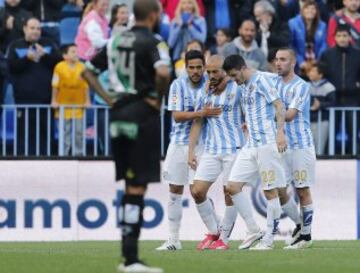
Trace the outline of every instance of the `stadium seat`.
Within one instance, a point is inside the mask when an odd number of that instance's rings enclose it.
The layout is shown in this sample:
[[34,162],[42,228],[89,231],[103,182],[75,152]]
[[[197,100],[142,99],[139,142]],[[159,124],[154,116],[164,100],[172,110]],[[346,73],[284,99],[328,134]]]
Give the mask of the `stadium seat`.
[[74,43],[75,38],[77,34],[78,27],[80,23],[80,18],[76,17],[67,17],[69,18],[65,18],[60,21],[60,43],[61,45],[65,45]]
[[61,45],[71,44],[74,43],[75,38],[77,33],[77,30],[81,20],[82,10],[77,6],[73,4],[68,3],[62,8],[60,26],[60,41]]

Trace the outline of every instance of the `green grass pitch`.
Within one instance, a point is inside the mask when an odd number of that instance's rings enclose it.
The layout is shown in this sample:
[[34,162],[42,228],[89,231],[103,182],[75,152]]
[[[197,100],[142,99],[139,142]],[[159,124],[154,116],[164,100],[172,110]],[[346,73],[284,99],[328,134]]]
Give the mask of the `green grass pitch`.
[[[360,273],[360,241],[315,241],[311,249],[292,251],[282,250],[283,242],[277,242],[274,250],[265,252],[243,251],[237,250],[238,242],[231,242],[232,248],[228,251],[206,251],[200,252],[195,250],[196,242],[183,242],[184,250],[175,252],[158,252],[153,249],[162,242],[156,241],[142,241],[141,246],[141,256],[143,260],[151,265],[163,267],[166,273],[233,273],[237,272],[252,273],[278,273],[317,272],[321,273],[342,272],[348,273],[355,272]],[[0,242],[0,273],[116,273],[115,268],[119,261],[119,242],[73,242],[39,243],[8,243]]]

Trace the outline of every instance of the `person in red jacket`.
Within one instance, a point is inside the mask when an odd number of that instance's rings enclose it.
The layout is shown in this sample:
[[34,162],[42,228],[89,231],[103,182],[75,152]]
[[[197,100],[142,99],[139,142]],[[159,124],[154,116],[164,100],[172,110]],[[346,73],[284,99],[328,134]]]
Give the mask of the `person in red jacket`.
[[335,39],[335,35],[336,29],[338,24],[346,24],[350,26],[351,33],[352,39],[352,43],[354,47],[360,48],[360,13],[358,12],[360,7],[360,0],[343,0],[344,8],[341,10],[335,13],[335,15],[330,18],[328,27],[328,31],[327,42],[330,48],[336,45]]
[[[171,21],[175,16],[176,7],[177,7],[179,0],[160,0],[161,3],[165,12],[170,18]],[[204,9],[203,0],[196,0],[198,4],[201,17],[202,16],[204,16]]]

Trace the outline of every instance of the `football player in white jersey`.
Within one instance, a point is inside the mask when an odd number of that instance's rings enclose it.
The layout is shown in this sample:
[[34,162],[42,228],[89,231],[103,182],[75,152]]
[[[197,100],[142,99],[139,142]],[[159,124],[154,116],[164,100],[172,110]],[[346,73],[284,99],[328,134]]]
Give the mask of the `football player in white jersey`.
[[242,107],[248,132],[248,137],[245,145],[238,155],[231,171],[227,188],[238,211],[242,216],[242,198],[244,194],[242,190],[246,184],[255,185],[260,176],[265,197],[268,201],[267,208],[267,226],[266,233],[259,243],[250,249],[257,250],[268,250],[273,248],[273,240],[278,228],[281,212],[281,208],[277,188],[286,186],[284,169],[282,165],[281,154],[285,151],[287,147],[284,130],[284,125],[285,113],[283,104],[278,93],[269,77],[259,72],[247,67],[243,58],[238,55],[231,55],[225,59],[224,68],[228,75],[237,80],[238,84],[241,84],[241,95]]
[[[313,214],[313,208],[310,187],[314,184],[315,176],[315,169],[316,157],[310,125],[310,85],[295,74],[296,56],[294,51],[289,48],[282,48],[277,51],[275,63],[279,76],[275,83],[286,108],[286,113],[285,117],[286,123],[285,127],[288,140],[289,148],[284,156],[286,177],[288,178],[288,184],[293,181],[300,201],[300,210],[301,228],[300,232],[296,233],[290,245],[285,249],[296,249],[307,248],[312,245],[311,234],[311,229]],[[282,189],[280,194],[286,196],[286,192]]]
[[[241,115],[241,96],[237,83],[228,79],[222,67],[223,63],[223,58],[217,54],[209,58],[206,68],[209,79],[209,87],[206,94],[199,102],[199,108],[209,106],[222,108],[222,112],[219,116],[202,119],[196,119],[193,123],[190,134],[189,153],[189,164],[196,172],[191,192],[196,204],[197,209],[202,220],[208,229],[208,233],[203,241],[196,246],[198,250],[210,249],[215,250],[225,250],[229,248],[228,239],[236,219],[237,211],[233,205],[230,196],[225,191],[226,211],[220,228],[217,221],[213,205],[207,195],[208,190],[221,174],[223,175],[224,186],[225,186],[232,166],[236,156],[244,144],[244,136],[241,127],[242,122]],[[247,214],[244,218],[248,228],[252,235],[252,240],[247,243],[251,245],[254,241],[259,240],[262,236],[262,232],[253,217],[249,201],[244,195],[242,204],[246,209]],[[206,125],[206,139],[204,152],[198,161],[194,150],[203,126],[203,121]]]
[[[187,74],[173,81],[169,91],[168,110],[172,112],[173,121],[172,122],[171,138],[163,168],[162,178],[169,184],[168,216],[169,230],[169,239],[156,249],[159,250],[178,250],[182,248],[179,238],[179,233],[182,216],[182,197],[185,185],[192,183],[194,173],[187,163],[188,155],[189,135],[192,123],[195,118],[210,117],[217,116],[222,112],[221,108],[217,108],[205,107],[195,112],[196,102],[205,91],[205,85],[206,79],[204,75],[205,67],[204,55],[200,51],[192,50],[185,54],[186,70]],[[197,156],[201,151],[202,142],[196,149]]]

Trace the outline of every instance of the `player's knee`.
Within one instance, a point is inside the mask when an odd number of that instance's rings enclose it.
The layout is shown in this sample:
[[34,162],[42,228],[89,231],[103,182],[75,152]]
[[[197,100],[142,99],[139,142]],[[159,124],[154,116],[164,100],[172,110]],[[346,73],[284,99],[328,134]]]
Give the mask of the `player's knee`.
[[305,205],[311,203],[311,196],[309,187],[304,187],[306,188],[298,188],[297,191],[298,196],[300,200],[300,204],[304,205],[305,203]]
[[281,205],[286,204],[288,202],[289,198],[286,188],[279,188],[278,191],[278,193]]
[[169,187],[170,192],[176,194],[182,195],[183,194],[184,186],[174,185],[175,184],[170,184]]
[[137,186],[129,185],[127,186],[126,187],[126,193],[132,195],[144,195],[146,191],[146,187],[144,186]]
[[194,187],[191,189],[191,193],[193,198],[195,202],[196,203],[198,204],[204,202],[206,199],[206,192],[205,192],[200,188]]
[[242,187],[237,183],[233,183],[229,182],[227,186],[225,188],[226,193],[231,196],[236,194],[242,191]]
[[265,189],[264,194],[267,200],[271,200],[276,198],[278,197],[278,193],[277,189],[273,189],[269,190],[266,190]]

